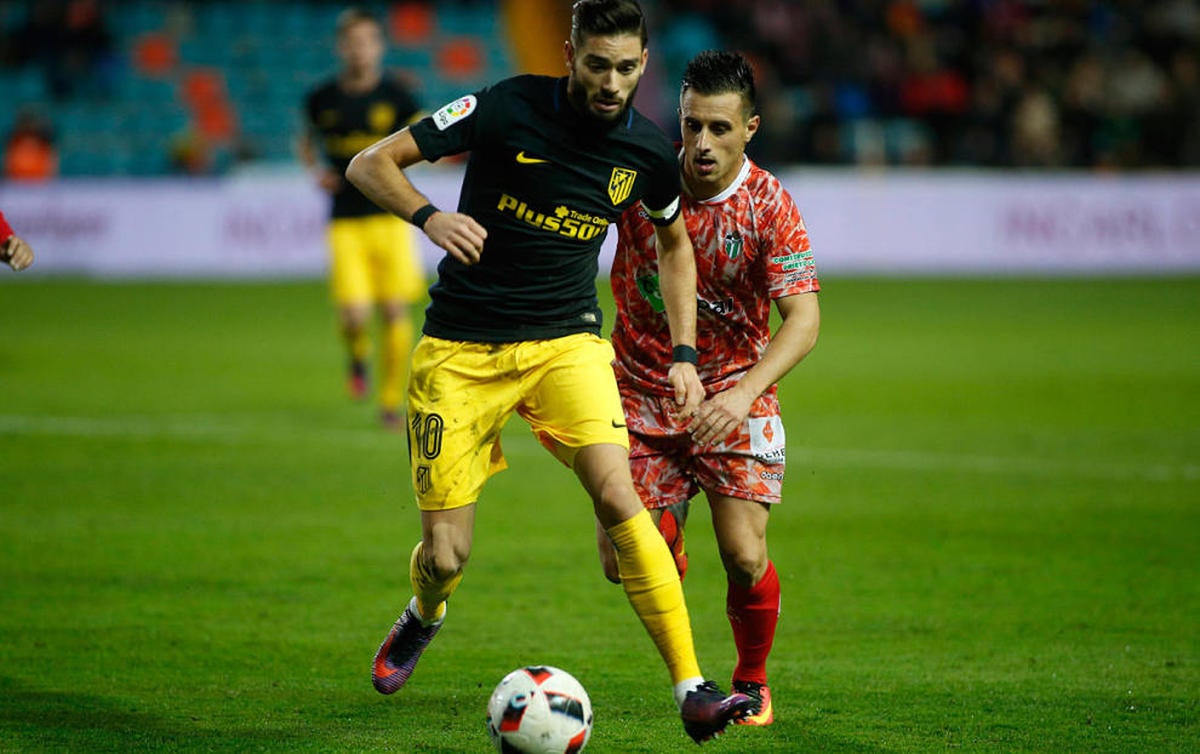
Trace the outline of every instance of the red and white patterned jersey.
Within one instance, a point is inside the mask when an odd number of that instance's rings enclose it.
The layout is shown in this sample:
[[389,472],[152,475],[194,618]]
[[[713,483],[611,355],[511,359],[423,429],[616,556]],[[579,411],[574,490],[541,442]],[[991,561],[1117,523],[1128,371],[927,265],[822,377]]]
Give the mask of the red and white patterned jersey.
[[[772,301],[786,296],[820,291],[805,223],[793,200],[775,176],[746,158],[735,180],[727,189],[706,201],[683,195],[683,215],[696,252],[698,300],[697,331],[698,371],[709,395],[728,389],[761,358],[770,340],[770,313]],[[618,243],[611,272],[611,283],[618,309],[612,339],[617,358],[615,363],[618,380],[648,394],[669,395],[667,375],[672,359],[672,345],[659,285],[654,226],[640,206],[635,204],[618,219]]]

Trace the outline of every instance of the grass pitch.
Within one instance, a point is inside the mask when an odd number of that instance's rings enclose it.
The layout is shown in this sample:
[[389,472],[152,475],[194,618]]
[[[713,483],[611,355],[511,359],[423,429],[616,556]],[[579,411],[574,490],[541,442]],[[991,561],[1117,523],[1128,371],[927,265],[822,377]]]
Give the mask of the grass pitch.
[[[563,666],[585,683],[597,713],[590,753],[690,750],[674,711],[666,673],[619,589],[604,582],[594,556],[589,504],[571,475],[537,447],[518,418],[503,438],[512,469],[492,479],[479,509],[475,552],[445,627],[403,692],[382,698],[369,685],[370,658],[407,597],[407,560],[420,528],[409,490],[403,438],[376,429],[374,408],[345,400],[334,322],[321,284],[105,284],[7,276],[0,289],[0,751],[321,751],[480,752],[490,749],[483,724],[487,693],[507,671],[532,661]],[[778,722],[768,729],[735,729],[706,749],[731,752],[1150,752],[1194,752],[1200,732],[1200,280],[897,281],[825,279],[822,342],[781,387],[790,456],[784,503],[773,515],[768,537],[784,590],[782,618],[770,668]],[[688,527],[692,566],[685,584],[705,672],[727,684],[735,656],[723,612],[724,585],[702,502]]]

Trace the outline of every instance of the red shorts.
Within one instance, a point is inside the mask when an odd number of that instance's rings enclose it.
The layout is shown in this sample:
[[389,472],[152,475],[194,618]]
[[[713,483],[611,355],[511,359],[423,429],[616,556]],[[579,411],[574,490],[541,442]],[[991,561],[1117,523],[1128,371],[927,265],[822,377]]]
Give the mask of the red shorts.
[[622,383],[622,402],[630,436],[630,462],[633,478],[646,508],[662,508],[690,499],[702,489],[742,499],[765,503],[780,503],[785,466],[785,436],[777,397],[772,394],[759,396],[752,405],[749,415],[738,430],[722,440],[705,446],[696,445],[673,416],[674,398],[646,395],[634,392]]

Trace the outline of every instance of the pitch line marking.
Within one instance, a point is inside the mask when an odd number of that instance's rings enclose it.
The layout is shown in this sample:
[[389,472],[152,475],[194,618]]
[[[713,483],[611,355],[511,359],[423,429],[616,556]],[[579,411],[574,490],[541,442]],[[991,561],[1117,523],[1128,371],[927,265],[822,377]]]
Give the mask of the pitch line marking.
[[276,414],[257,421],[243,415],[232,421],[212,415],[198,414],[193,415],[127,416],[121,418],[59,417],[0,415],[0,440],[9,434],[94,438],[163,439],[215,442],[224,445],[242,445],[276,441],[310,440],[324,444],[325,439],[344,445],[380,447],[385,434],[374,426],[360,430],[333,429],[299,421],[279,422]]

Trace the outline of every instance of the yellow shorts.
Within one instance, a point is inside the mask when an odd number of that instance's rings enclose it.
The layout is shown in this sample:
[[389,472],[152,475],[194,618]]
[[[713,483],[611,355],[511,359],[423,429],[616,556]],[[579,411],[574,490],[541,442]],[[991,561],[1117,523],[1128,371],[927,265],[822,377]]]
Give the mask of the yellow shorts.
[[538,440],[568,467],[581,447],[598,444],[630,445],[612,367],[613,349],[607,341],[587,333],[546,340],[498,344],[454,341],[422,336],[413,352],[407,406],[410,465],[419,507],[423,510],[451,509],[476,502],[488,477],[507,467],[500,445],[501,430],[514,411],[528,422]]
[[363,217],[334,219],[329,225],[327,235],[330,252],[330,277],[333,300],[340,305],[365,305],[387,301],[416,302],[423,296],[426,284],[418,252],[414,229],[407,223],[392,215],[378,214]]

